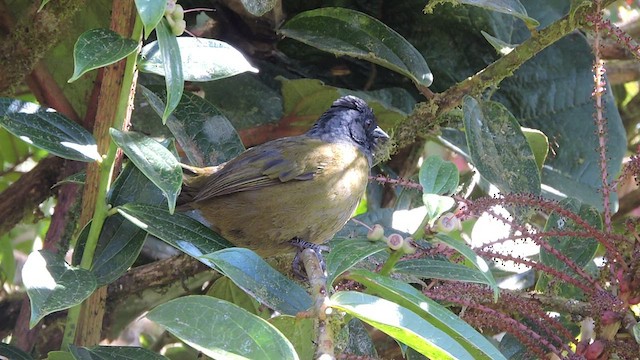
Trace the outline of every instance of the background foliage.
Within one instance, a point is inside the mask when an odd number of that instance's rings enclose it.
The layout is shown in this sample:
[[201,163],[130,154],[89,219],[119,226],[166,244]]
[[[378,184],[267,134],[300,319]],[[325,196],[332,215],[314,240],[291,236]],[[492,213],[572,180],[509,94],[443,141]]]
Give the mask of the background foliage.
[[[638,359],[640,339],[640,243],[635,226],[639,191],[633,181],[640,168],[636,157],[638,85],[637,4],[632,1],[585,0],[427,1],[198,1],[122,0],[30,2],[0,0],[0,163],[0,315],[0,355],[18,359],[164,358],[195,359],[199,356],[292,359],[325,355],[349,358],[516,359],[530,357]],[[329,244],[325,276],[312,258],[302,257],[311,281],[302,283],[290,274],[291,254],[265,260],[247,249],[234,248],[191,215],[173,211],[182,181],[180,162],[200,167],[228,161],[248,147],[305,131],[337,97],[354,93],[370,103],[382,127],[392,134],[391,158],[377,166],[356,217]]]

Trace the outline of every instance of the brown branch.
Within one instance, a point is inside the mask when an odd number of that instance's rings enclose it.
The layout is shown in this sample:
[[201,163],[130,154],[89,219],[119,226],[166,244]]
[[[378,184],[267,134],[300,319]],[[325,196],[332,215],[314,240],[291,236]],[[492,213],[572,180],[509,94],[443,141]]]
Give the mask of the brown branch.
[[[113,126],[119,101],[126,64],[126,59],[105,68],[102,79],[93,134],[98,144],[98,151],[102,154],[106,153],[110,143],[109,129]],[[104,316],[106,296],[106,286],[96,290],[92,296],[87,299],[83,305],[76,332],[76,344],[83,346],[92,346],[97,344],[101,338],[102,321]],[[130,37],[135,23],[136,9],[134,2],[127,0],[114,0],[112,6],[111,23],[110,28],[124,37]],[[96,163],[91,163],[88,167],[83,197],[82,211],[79,222],[83,226],[93,217],[93,212],[97,199],[97,193],[100,174],[100,170]],[[118,123],[122,123],[124,128],[128,128],[132,109],[131,106],[125,114],[126,119],[118,119]],[[131,105],[135,88],[130,89]],[[135,87],[135,75],[133,83]]]
[[638,207],[640,207],[640,189],[636,189],[628,193],[619,199],[619,208],[616,214],[614,214],[612,220],[616,221],[620,220],[629,213]]
[[61,0],[49,2],[42,11],[38,12],[39,2],[33,2],[18,21],[9,34],[0,38],[0,90],[0,96],[12,95],[17,87],[22,82],[26,75],[32,72],[36,65],[58,42],[61,38],[67,34],[67,29],[77,11],[83,8],[85,4],[85,0]]
[[4,234],[10,230],[35,208],[47,198],[53,194],[51,187],[61,179],[60,176],[64,163],[63,159],[55,157],[50,157],[43,160],[30,171],[22,176],[20,179],[11,185],[0,194],[0,234]]

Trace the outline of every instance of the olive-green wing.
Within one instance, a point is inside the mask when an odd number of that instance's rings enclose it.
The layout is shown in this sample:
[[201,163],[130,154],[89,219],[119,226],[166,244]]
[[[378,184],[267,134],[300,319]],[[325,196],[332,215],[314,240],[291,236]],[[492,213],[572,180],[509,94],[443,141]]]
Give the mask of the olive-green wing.
[[278,139],[256,147],[251,148],[227,163],[218,171],[205,180],[199,182],[193,201],[203,201],[215,197],[243,191],[251,191],[289,181],[298,181],[311,180],[323,167],[325,160],[320,156],[313,158],[314,149],[323,144],[320,140],[307,138],[303,135],[294,137]]

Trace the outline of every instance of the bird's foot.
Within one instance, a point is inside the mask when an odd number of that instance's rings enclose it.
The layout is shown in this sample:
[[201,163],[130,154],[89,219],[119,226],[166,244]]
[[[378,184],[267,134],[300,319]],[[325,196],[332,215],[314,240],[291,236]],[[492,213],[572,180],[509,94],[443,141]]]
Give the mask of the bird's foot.
[[313,250],[317,257],[322,267],[322,271],[326,271],[326,264],[322,255],[322,251],[328,251],[331,249],[325,245],[317,244],[306,241],[299,238],[293,238],[289,243],[293,246],[297,248],[297,251],[292,264],[293,272],[295,275],[302,279],[307,279],[307,275],[302,266],[300,256],[303,250],[308,249]]

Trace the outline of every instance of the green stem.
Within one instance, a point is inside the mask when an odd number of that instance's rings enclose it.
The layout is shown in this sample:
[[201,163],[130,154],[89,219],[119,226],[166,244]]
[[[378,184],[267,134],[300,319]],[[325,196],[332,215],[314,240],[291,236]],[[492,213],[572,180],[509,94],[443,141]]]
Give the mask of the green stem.
[[[107,154],[99,165],[99,177],[97,194],[93,217],[91,223],[89,232],[80,263],[80,267],[84,269],[90,269],[92,265],[100,234],[103,226],[109,213],[110,206],[107,202],[107,193],[110,189],[117,152],[117,145],[111,140]],[[118,102],[118,106],[113,123],[114,128],[122,128],[129,106],[131,88],[133,84],[135,76],[135,71],[138,52],[136,51],[127,57],[124,76]],[[69,345],[73,343],[75,339],[77,326],[81,311],[81,303],[69,309],[61,349],[67,350]],[[137,15],[132,33],[132,39],[139,42],[142,37],[143,24],[139,16]]]
[[429,216],[425,216],[417,229],[412,235],[413,239],[424,239],[425,235],[425,229],[428,224],[429,224],[430,220]]
[[394,251],[392,250],[390,255],[386,262],[384,264],[380,271],[380,275],[386,276],[390,275],[390,274],[392,270],[395,265],[404,254],[403,250],[398,250]]

